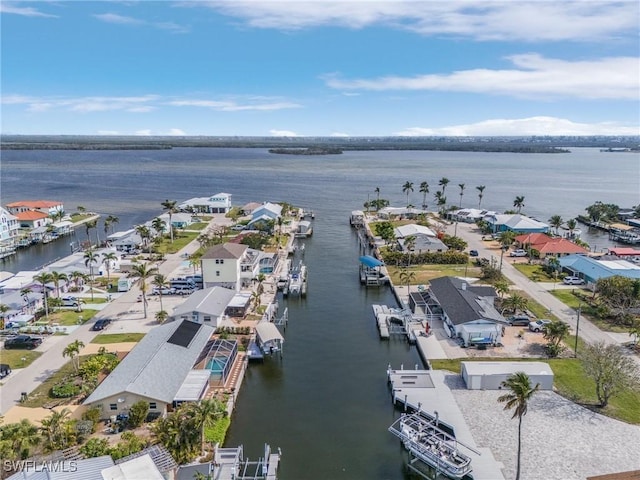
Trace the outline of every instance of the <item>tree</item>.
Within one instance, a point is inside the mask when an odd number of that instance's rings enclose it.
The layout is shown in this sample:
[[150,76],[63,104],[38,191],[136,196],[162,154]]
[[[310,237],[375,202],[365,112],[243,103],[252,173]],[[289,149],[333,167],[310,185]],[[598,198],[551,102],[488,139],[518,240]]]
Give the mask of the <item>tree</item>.
[[31,306],[31,299],[28,295],[34,291],[29,287],[25,287],[20,290],[20,294],[23,299],[25,303],[25,307],[29,310]]
[[408,258],[408,265],[412,264],[411,263],[411,253],[415,248],[416,240],[416,236],[414,235],[410,235],[406,237],[405,236],[404,243],[405,248],[409,255]]
[[426,210],[427,206],[426,197],[429,192],[429,184],[425,181],[424,181],[420,183],[419,192],[423,194],[423,199],[422,208]]
[[174,238],[173,237],[173,232],[172,217],[173,213],[177,213],[178,211],[176,207],[177,202],[168,199],[161,203],[164,210],[168,213],[169,217],[169,227],[171,243],[173,243]]
[[[88,249],[84,254],[84,260],[85,266],[89,267],[89,273],[91,282],[92,284],[94,280],[93,265],[98,263],[99,258],[97,253],[92,249]],[[91,296],[92,302],[94,298],[94,294],[93,287],[91,287]]]
[[446,187],[450,181],[448,178],[444,177],[439,180],[439,186],[441,186],[441,193],[444,197]]
[[48,314],[47,289],[46,284],[53,282],[54,277],[51,273],[45,272],[41,272],[41,273],[33,277],[33,279],[41,284],[42,288],[43,299],[45,308],[45,315],[47,322],[49,319]]
[[96,229],[96,245],[99,245],[99,240],[97,230],[97,220],[86,221],[85,226],[88,241],[90,246],[91,246],[91,242],[90,233],[91,229]]
[[586,343],[580,356],[585,373],[594,380],[597,398],[602,408],[606,407],[611,397],[625,390],[636,387],[640,379],[636,363],[631,357],[627,356],[620,346],[613,344],[606,344],[602,342]]
[[166,223],[159,217],[155,217],[157,218],[154,218],[151,224],[152,228],[156,231],[158,236],[162,237],[162,236],[165,231],[167,226]]
[[570,332],[570,328],[568,324],[562,321],[554,321],[546,325],[544,332],[544,338],[548,340],[547,349],[549,356],[554,357],[558,356],[563,349],[562,343],[564,339]]
[[150,267],[145,263],[137,263],[133,265],[131,273],[133,278],[136,279],[142,295],[144,318],[147,319],[147,303],[146,294],[148,290],[147,280],[159,272],[156,267]]
[[508,298],[503,300],[502,305],[502,312],[508,311],[512,311],[514,314],[518,311],[525,311],[528,305],[528,300],[520,294],[514,291]]
[[516,197],[513,203],[513,206],[517,208],[517,212],[518,214],[520,213],[522,208],[526,205],[524,203],[525,197],[523,196],[516,196]]
[[6,312],[10,310],[10,308],[7,304],[0,303],[0,320],[2,321],[2,325],[0,327],[2,329],[4,329],[5,320],[6,320],[5,316]]
[[619,211],[619,206],[614,204],[605,204],[600,201],[598,201],[593,204],[589,206],[585,209],[587,212],[590,219],[594,222],[601,222],[614,221],[617,219]]
[[494,287],[500,298],[503,298],[504,295],[509,292],[509,284],[508,282],[504,280],[500,280],[495,283]]
[[465,184],[463,183],[458,184],[458,185],[460,189],[460,194],[459,192],[460,198],[459,208],[461,208],[462,204],[462,199],[464,194]]
[[29,457],[31,453],[31,447],[38,445],[42,439],[39,432],[38,427],[33,424],[27,419],[22,418],[19,422],[5,425],[0,428],[0,440],[7,443],[11,448],[6,452],[6,455],[2,455],[3,459],[12,460],[25,459]]
[[109,453],[110,447],[109,441],[105,438],[99,438],[95,437],[89,439],[85,444],[81,446],[79,450],[86,458],[92,458],[110,454]]
[[67,407],[60,411],[52,411],[51,415],[41,421],[41,426],[40,430],[44,437],[44,446],[46,451],[53,451],[62,449],[70,445],[73,436],[68,427],[67,422],[68,424],[71,411]]
[[379,211],[380,199],[380,187],[376,187],[374,190],[377,196],[376,201],[377,208]]
[[148,402],[142,400],[136,402],[130,407],[129,412],[128,424],[133,428],[136,428],[141,426],[145,420],[149,412],[150,407]]
[[110,273],[113,261],[114,263],[117,259],[117,255],[113,252],[103,252],[102,255],[102,262],[105,266],[105,268],[107,272],[107,280],[109,283],[110,279]]
[[56,294],[59,299],[60,297],[60,282],[63,281],[67,282],[68,280],[68,276],[64,273],[59,272],[55,271],[52,271],[51,274],[52,280],[56,287]]
[[557,235],[559,235],[559,229],[562,225],[564,221],[560,215],[553,215],[548,221],[550,226],[555,228],[556,234]]
[[162,274],[158,273],[154,275],[152,283],[155,288],[157,288],[159,296],[160,304],[160,311],[165,310],[163,309],[162,298],[163,294],[162,291],[165,287],[166,289],[169,285],[169,281],[167,277]]
[[416,276],[415,272],[407,268],[403,268],[400,272],[399,276],[400,280],[402,283],[406,283],[407,287],[407,291],[408,297],[410,294],[410,284],[415,280]]
[[630,309],[640,306],[640,279],[632,279],[619,275],[615,275],[610,277],[598,279],[595,285],[595,290],[598,295],[598,299],[600,303],[606,306],[619,321],[623,320]]
[[540,384],[538,383],[532,388],[530,380],[527,374],[523,372],[517,372],[501,383],[502,387],[507,388],[509,392],[499,397],[498,402],[505,404],[504,410],[509,410],[513,409],[512,419],[518,417],[518,436],[517,459],[516,480],[520,480],[521,454],[521,443],[522,417],[528,412],[528,403],[535,393],[539,390]]
[[86,274],[82,272],[78,271],[74,271],[69,275],[69,279],[74,282],[75,289],[78,290],[82,287],[82,282],[86,280],[87,278]]
[[142,240],[143,244],[144,247],[148,247],[149,241],[151,237],[151,233],[149,229],[146,225],[138,225],[134,228]]
[[159,310],[161,311],[156,312],[155,317],[156,321],[160,324],[162,324],[166,321],[169,316],[168,312],[164,310]]
[[575,231],[577,227],[577,223],[576,219],[572,218],[573,219],[569,219],[566,223],[567,228],[569,232],[569,238],[573,238],[574,234],[574,230]]
[[75,340],[66,346],[62,353],[63,357],[70,357],[76,373],[80,372],[79,371],[79,352],[86,346],[83,342],[79,340]]
[[402,188],[403,194],[404,192],[407,196],[407,205],[409,205],[409,194],[414,191],[413,184],[412,182],[408,181],[406,181]]
[[504,231],[500,234],[499,240],[501,247],[500,265],[499,269],[502,270],[503,258],[504,253],[513,243],[515,239],[516,235],[513,231],[508,230]]
[[193,416],[193,420],[200,433],[201,439],[201,449],[203,456],[206,453],[204,449],[205,441],[205,429],[212,426],[220,419],[226,415],[226,411],[224,405],[219,401],[215,399],[206,399],[196,403],[190,404],[191,412]]
[[478,208],[480,208],[483,197],[483,193],[486,187],[487,186],[481,185],[480,186],[476,186],[476,190],[477,189],[479,193],[478,194],[479,201],[478,204]]
[[387,245],[392,243],[395,239],[395,231],[394,227],[392,223],[387,221],[375,223],[374,228],[376,235],[380,237],[384,240]]
[[190,255],[188,259],[189,259],[189,265],[193,268],[193,272],[195,276],[197,274],[197,270],[201,267],[201,259],[203,255],[203,252],[199,251],[197,251]]

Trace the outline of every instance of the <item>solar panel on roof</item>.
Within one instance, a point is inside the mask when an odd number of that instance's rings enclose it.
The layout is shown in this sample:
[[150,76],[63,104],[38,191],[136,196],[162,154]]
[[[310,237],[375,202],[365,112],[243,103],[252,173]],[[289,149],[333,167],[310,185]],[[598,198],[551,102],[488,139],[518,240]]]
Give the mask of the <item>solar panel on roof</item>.
[[202,325],[198,323],[192,322],[187,320],[183,320],[179,327],[175,331],[167,341],[169,343],[183,347],[187,347],[195,336]]

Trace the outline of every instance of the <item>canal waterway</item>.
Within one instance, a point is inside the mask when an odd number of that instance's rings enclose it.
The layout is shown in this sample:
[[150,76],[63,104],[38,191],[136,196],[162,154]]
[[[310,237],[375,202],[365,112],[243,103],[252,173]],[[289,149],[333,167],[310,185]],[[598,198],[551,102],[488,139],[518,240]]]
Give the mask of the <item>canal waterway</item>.
[[[224,149],[188,148],[152,151],[3,151],[1,188],[3,204],[27,198],[61,200],[69,213],[81,205],[104,216],[115,215],[121,219],[116,229],[129,228],[161,214],[161,202],[167,199],[181,200],[223,192],[232,193],[235,206],[251,201],[283,201],[315,211],[314,235],[305,242],[305,262],[309,269],[308,297],[280,300],[290,310],[283,357],[249,367],[226,444],[244,444],[247,455],[256,458],[265,442],[282,449],[281,480],[348,479],[404,479],[403,454],[399,441],[386,431],[395,417],[386,383],[385,367],[421,364],[415,349],[401,340],[379,341],[370,305],[396,303],[389,289],[363,289],[358,282],[358,240],[348,223],[349,211],[362,208],[363,202],[376,198],[375,188],[396,207],[408,202],[401,186],[408,180],[415,184],[408,201],[417,206],[423,203],[418,184],[427,180],[431,191],[426,200],[431,205],[440,177],[451,180],[445,191],[450,203],[471,207],[478,206],[476,185],[486,185],[482,207],[502,211],[512,207],[515,196],[525,196],[524,212],[545,221],[556,213],[566,219],[584,213],[584,208],[598,200],[627,207],[640,203],[640,165],[636,154],[609,154],[582,148],[571,154],[513,154],[399,151],[387,152],[347,152],[342,155],[307,157],[269,155],[264,149]],[[57,242],[25,251],[4,263],[0,269],[14,271],[36,268],[69,252],[69,237]],[[585,239],[599,250],[609,244],[606,236],[597,233]],[[464,195],[460,200],[458,183],[465,183]],[[81,241],[86,235],[82,228],[76,234]]]

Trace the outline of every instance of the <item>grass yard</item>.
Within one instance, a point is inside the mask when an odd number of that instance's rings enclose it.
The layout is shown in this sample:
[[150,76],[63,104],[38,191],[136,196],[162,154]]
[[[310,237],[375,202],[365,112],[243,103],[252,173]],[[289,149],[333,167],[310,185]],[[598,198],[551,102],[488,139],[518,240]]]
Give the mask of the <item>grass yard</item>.
[[162,243],[156,246],[155,248],[158,253],[164,254],[175,253],[180,250],[192,241],[198,237],[199,233],[197,232],[179,232],[175,238],[173,243],[167,239],[163,239]]
[[616,325],[605,319],[599,318],[592,307],[586,304],[581,302],[579,298],[572,294],[572,290],[555,290],[551,292],[558,299],[571,308],[577,309],[580,305],[582,309],[581,312],[588,317],[589,321],[603,331],[619,333],[628,333],[629,328],[627,327]]
[[[570,400],[580,404],[598,413],[632,424],[640,424],[640,390],[628,391],[612,397],[608,406],[603,409],[596,406],[597,400],[594,381],[584,373],[580,359],[564,358],[562,359],[544,359],[540,360],[549,364],[554,373],[554,388],[557,393]],[[496,361],[492,358],[466,358],[461,359],[431,360],[432,368],[437,369],[448,370],[460,374],[460,361]],[[532,359],[520,358],[504,359],[500,361],[529,361]]]
[[[432,279],[444,276],[469,277],[480,278],[481,274],[481,269],[473,264],[469,263],[468,265],[413,265],[408,268],[415,273],[415,279],[410,283],[414,284],[426,284]],[[391,266],[386,266],[394,286],[400,286],[407,285],[400,281],[400,274],[402,268]]]
[[66,363],[57,371],[50,376],[31,392],[28,395],[27,400],[21,403],[21,406],[33,408],[41,407],[53,403],[56,405],[60,405],[68,403],[74,399],[72,398],[65,398],[55,399],[49,396],[51,388],[67,376],[73,374],[75,371],[72,362],[70,361]]
[[2,363],[9,364],[12,370],[15,369],[27,367],[29,365],[36,359],[41,355],[41,353],[29,350],[10,349],[8,350],[2,350]]
[[[72,310],[61,310],[49,315],[49,319],[51,323],[57,323],[62,326],[70,326],[77,325],[80,323],[84,323],[91,318],[99,311],[95,310],[88,309],[80,312]],[[80,317],[81,317],[81,321],[79,322]]]
[[541,265],[532,264],[524,263],[513,263],[514,268],[524,275],[529,279],[535,282],[552,282],[555,280],[553,276],[548,275],[543,269]]
[[127,342],[139,342],[143,338],[145,334],[141,333],[119,333],[115,334],[99,334],[90,342],[96,344],[107,344]]
[[185,229],[188,231],[192,230],[195,231],[200,231],[204,229],[208,226],[208,222],[197,222],[199,223],[194,223],[190,225]]

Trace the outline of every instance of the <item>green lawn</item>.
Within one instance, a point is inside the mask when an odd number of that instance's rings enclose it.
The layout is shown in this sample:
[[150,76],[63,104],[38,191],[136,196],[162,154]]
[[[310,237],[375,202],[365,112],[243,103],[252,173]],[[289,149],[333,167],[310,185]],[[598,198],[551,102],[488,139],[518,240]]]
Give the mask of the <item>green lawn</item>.
[[[628,391],[611,398],[608,406],[603,409],[596,407],[597,399],[595,392],[595,385],[592,379],[585,375],[580,360],[572,358],[564,359],[544,359],[540,360],[549,364],[554,373],[554,389],[563,397],[592,409],[596,412],[632,424],[640,424],[640,390]],[[437,360],[431,360],[432,368],[437,369],[448,370],[460,374],[460,361],[495,361],[495,358],[473,358]],[[531,359],[523,358],[500,359],[500,361],[531,361]]]
[[99,334],[90,342],[96,344],[108,344],[126,342],[138,342],[143,338],[145,334],[141,333],[119,333],[115,334]]
[[68,361],[58,370],[41,383],[38,387],[28,394],[27,400],[20,405],[33,408],[42,407],[48,404],[55,403],[53,406],[67,403],[71,401],[71,398],[54,399],[48,396],[52,387],[61,381],[65,377],[74,373],[74,368],[72,362]]
[[[95,310],[87,309],[79,312],[72,310],[61,310],[49,315],[49,319],[51,323],[57,323],[63,326],[70,326],[77,325],[80,323],[84,323],[88,320],[92,318],[98,312]],[[81,321],[79,322],[80,317],[81,317]]]
[[189,231],[189,230],[200,231],[204,229],[208,226],[209,222],[197,222],[199,223],[194,223],[185,228]]
[[199,233],[197,232],[180,232],[174,239],[173,243],[167,239],[163,239],[162,243],[155,247],[157,252],[164,254],[175,253],[180,250],[192,241],[198,237]]
[[2,350],[2,354],[1,357],[2,363],[9,364],[12,369],[24,368],[31,364],[35,360],[42,354],[38,352],[28,350],[14,349],[10,349],[8,350]]
[[[415,279],[410,283],[414,285],[425,284],[433,279],[444,276],[454,276],[459,277],[463,276],[476,278],[480,278],[481,274],[481,269],[470,263],[466,265],[413,265],[409,268],[415,273]],[[392,281],[395,286],[401,286],[405,285],[400,280],[400,272],[403,269],[393,266],[386,266]]]
[[558,299],[571,308],[576,309],[580,306],[582,314],[587,316],[590,322],[597,326],[601,330],[609,332],[622,333],[628,333],[629,328],[627,327],[616,325],[605,319],[599,318],[592,307],[586,304],[573,294],[571,290],[563,289],[565,290],[555,290],[551,292]]
[[548,275],[543,269],[541,265],[522,263],[513,264],[514,268],[524,275],[529,279],[536,282],[552,282],[555,280],[553,276]]

